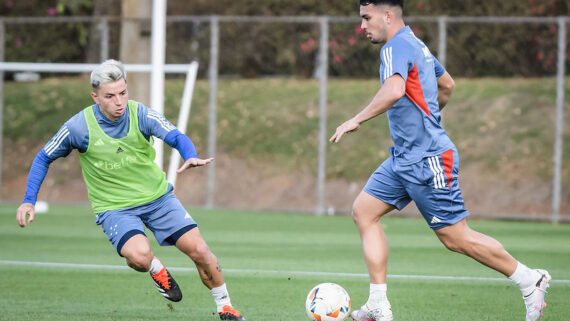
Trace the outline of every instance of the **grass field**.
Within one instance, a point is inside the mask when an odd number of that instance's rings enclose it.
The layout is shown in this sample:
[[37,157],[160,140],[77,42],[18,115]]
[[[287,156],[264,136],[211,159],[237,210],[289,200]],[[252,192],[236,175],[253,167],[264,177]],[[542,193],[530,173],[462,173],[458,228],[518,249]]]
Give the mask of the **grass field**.
[[[158,294],[148,275],[123,268],[124,262],[116,253],[98,226],[89,208],[80,206],[52,206],[48,214],[38,214],[32,225],[22,230],[15,222],[16,205],[0,204],[0,272],[3,277],[0,287],[0,320],[217,320],[211,295],[201,283],[190,261],[174,248],[159,247],[152,238],[155,254],[171,269],[185,296],[183,302],[170,304]],[[312,286],[322,282],[340,283],[351,295],[354,308],[363,304],[368,294],[368,283],[357,231],[349,217],[319,217],[289,214],[258,213],[234,211],[210,211],[194,209],[190,212],[200,225],[203,235],[222,264],[233,303],[250,320],[307,320],[304,309],[305,297]],[[517,289],[498,274],[463,256],[446,251],[421,219],[402,219],[393,214],[382,220],[390,244],[389,293],[396,320],[523,320],[524,306]],[[511,253],[531,267],[539,266],[548,269],[555,280],[549,290],[544,320],[568,320],[570,307],[567,303],[570,294],[570,225],[495,221],[472,221],[471,226],[500,240]],[[69,263],[66,267],[33,265],[27,262]],[[417,276],[445,276],[453,278],[421,278]],[[475,277],[484,279],[462,279],[458,277]]]

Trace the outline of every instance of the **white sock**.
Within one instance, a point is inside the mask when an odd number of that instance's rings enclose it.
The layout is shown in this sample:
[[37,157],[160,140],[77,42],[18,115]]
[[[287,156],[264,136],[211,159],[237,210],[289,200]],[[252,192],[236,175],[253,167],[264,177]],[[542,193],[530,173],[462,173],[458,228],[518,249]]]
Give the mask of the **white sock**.
[[217,308],[217,312],[222,312],[223,306],[227,305],[232,306],[231,303],[228,291],[227,290],[225,282],[224,284],[218,287],[214,288],[213,287],[210,291],[214,298]]
[[154,257],[151,263],[149,271],[153,275],[161,271],[164,266],[158,258]]
[[536,271],[532,270],[525,265],[517,261],[517,267],[515,271],[509,278],[515,285],[517,285],[523,294],[524,295],[528,295],[534,288],[535,283],[537,278]]
[[367,304],[370,307],[375,307],[381,303],[382,302],[387,302],[387,284],[372,284],[371,282],[370,287],[370,291],[369,298]]

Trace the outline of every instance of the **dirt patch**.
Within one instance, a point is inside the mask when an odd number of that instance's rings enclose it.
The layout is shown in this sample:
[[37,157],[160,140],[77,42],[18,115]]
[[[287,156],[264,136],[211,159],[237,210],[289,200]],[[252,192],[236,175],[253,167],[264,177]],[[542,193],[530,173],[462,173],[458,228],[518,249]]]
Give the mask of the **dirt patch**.
[[[215,187],[214,206],[219,207],[253,209],[264,209],[312,212],[317,204],[317,179],[309,170],[286,171],[270,163],[239,159],[220,152],[215,161]],[[507,214],[537,215],[551,213],[552,186],[550,181],[545,182],[531,177],[524,177],[522,169],[515,169],[515,172],[507,173],[502,169],[494,173],[475,165],[462,164],[460,183],[467,208],[476,215],[481,214],[488,216]],[[58,160],[52,164],[40,191],[38,199],[50,202],[79,203],[88,203],[86,190],[79,165],[78,154],[74,152],[66,158]],[[22,149],[15,153],[4,153],[3,169],[2,200],[21,201],[24,197],[27,179],[27,173],[35,154],[40,148]],[[348,214],[355,198],[364,186],[366,179],[352,181],[338,180],[327,180],[325,191],[325,208],[332,213]],[[207,168],[196,168],[179,175],[176,185],[176,193],[183,204],[190,206],[205,206],[207,201]],[[570,213],[570,196],[567,192],[563,198],[562,213]],[[416,212],[413,205],[403,210],[408,213]]]

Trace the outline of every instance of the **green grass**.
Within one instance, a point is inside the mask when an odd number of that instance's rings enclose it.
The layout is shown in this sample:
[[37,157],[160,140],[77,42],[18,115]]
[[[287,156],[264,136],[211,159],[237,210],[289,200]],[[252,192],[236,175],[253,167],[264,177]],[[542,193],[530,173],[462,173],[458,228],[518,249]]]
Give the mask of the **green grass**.
[[[207,242],[226,270],[225,275],[233,303],[251,320],[307,320],[304,310],[305,297],[312,286],[322,282],[336,282],[345,287],[351,296],[354,308],[360,306],[368,295],[368,282],[357,231],[349,217],[319,217],[289,214],[272,214],[259,212],[190,210]],[[202,285],[195,271],[177,270],[173,272],[183,291],[186,299],[169,307],[168,302],[158,294],[148,276],[128,269],[64,268],[6,264],[0,262],[0,272],[4,278],[0,288],[0,320],[216,320],[211,294]],[[124,266],[124,262],[116,253],[100,228],[94,224],[94,217],[86,206],[52,206],[48,214],[39,214],[31,226],[24,229],[18,227],[15,220],[16,205],[0,205],[0,260]],[[518,290],[508,282],[465,280],[424,280],[389,277],[389,294],[394,312],[399,320],[520,320],[525,311]],[[499,274],[465,257],[445,250],[422,220],[397,218],[395,214],[382,220],[390,245],[389,275],[463,276],[501,278]],[[496,221],[472,221],[471,226],[498,239],[516,257],[530,266],[539,266],[548,269],[555,280],[570,280],[570,225]],[[566,320],[570,310],[566,302],[570,294],[570,283],[553,283],[549,291],[545,320]],[[154,252],[169,267],[192,267],[192,263],[173,247],[161,247],[151,238]],[[353,275],[302,274],[298,271],[315,272],[348,273]]]

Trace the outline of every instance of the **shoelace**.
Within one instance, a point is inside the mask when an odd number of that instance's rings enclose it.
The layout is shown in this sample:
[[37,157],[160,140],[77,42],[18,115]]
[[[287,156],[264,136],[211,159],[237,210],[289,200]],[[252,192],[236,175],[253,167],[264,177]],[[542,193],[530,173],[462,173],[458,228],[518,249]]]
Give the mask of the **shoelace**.
[[541,291],[546,294],[547,293],[549,292],[547,291],[545,287],[545,289],[537,288],[536,289],[540,291]]
[[543,289],[539,288],[541,287],[535,287],[535,288],[529,295],[525,296],[523,294],[523,299],[525,299],[531,296],[532,295],[533,295],[536,290],[543,292],[545,294],[546,294],[549,292],[545,289],[547,288]]
[[157,282],[163,287],[167,290],[170,290],[170,284],[168,274],[165,269],[164,267],[161,271],[156,274],[151,274],[152,278]]

